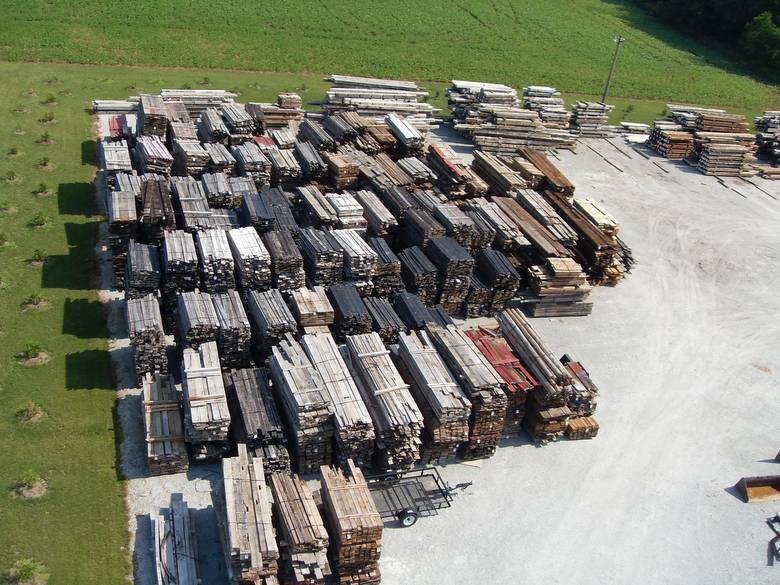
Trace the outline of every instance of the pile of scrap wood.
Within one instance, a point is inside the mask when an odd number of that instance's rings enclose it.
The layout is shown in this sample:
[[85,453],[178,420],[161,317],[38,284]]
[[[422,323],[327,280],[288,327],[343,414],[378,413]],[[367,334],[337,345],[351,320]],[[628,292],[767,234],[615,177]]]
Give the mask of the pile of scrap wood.
[[468,251],[450,237],[433,238],[427,248],[427,256],[438,269],[439,278],[437,298],[436,302],[441,304],[448,313],[457,314],[460,310],[468,292],[468,288],[475,261]]
[[611,136],[612,132],[611,128],[607,126],[608,116],[615,106],[606,104],[599,102],[587,102],[577,100],[572,107],[572,115],[570,121],[570,128],[573,133],[582,137],[605,138]]
[[196,246],[198,251],[200,274],[200,286],[206,292],[224,292],[236,286],[234,268],[234,262],[227,236],[224,230],[197,231],[196,238]]
[[161,139],[154,135],[146,135],[137,137],[135,152],[135,159],[138,169],[142,173],[159,173],[165,175],[169,175],[174,160],[172,155],[166,148]]
[[126,303],[127,321],[130,342],[133,347],[135,370],[138,380],[142,379],[144,374],[156,372],[167,373],[168,369],[168,361],[166,355],[163,323],[157,298],[152,293],[143,297],[127,299]]
[[710,132],[742,133],[749,131],[749,126],[745,116],[736,114],[729,114],[722,112],[706,111],[702,111],[698,113],[696,120],[696,127],[699,131]]
[[265,148],[264,153],[271,163],[271,176],[272,180],[275,185],[283,186],[294,185],[298,183],[302,174],[302,170],[297,161],[292,150],[275,148]]
[[173,145],[174,171],[178,174],[184,176],[189,175],[199,177],[208,167],[210,163],[210,158],[209,153],[196,139],[192,140],[182,140],[178,139],[173,141]]
[[304,112],[300,106],[300,97],[295,94],[286,94],[286,97],[278,98],[277,104],[267,103],[250,103],[246,104],[246,109],[261,129],[266,132],[275,128],[293,127],[298,125],[303,118]]
[[321,467],[321,490],[322,504],[331,536],[331,554],[339,585],[349,585],[353,583],[359,583],[363,585],[378,585],[381,578],[378,562],[381,552],[381,543],[383,523],[362,472],[352,461],[348,459],[345,474],[338,470],[330,467]]
[[250,140],[251,135],[255,127],[255,122],[242,105],[232,103],[222,105],[221,111],[221,115],[226,125],[230,132],[230,139],[231,143],[238,143]]
[[516,251],[523,251],[531,248],[531,243],[526,237],[515,219],[509,215],[499,203],[521,207],[517,203],[506,197],[496,197],[491,200],[480,198],[476,198],[469,201],[468,208],[472,215],[488,226],[494,235],[492,243],[496,248],[507,252]]
[[271,256],[254,228],[247,227],[228,230],[227,235],[235,263],[237,278],[237,283],[243,291],[254,290],[265,290],[271,287]]
[[545,125],[550,128],[566,129],[569,125],[571,114],[566,110],[563,99],[560,92],[554,87],[532,85],[523,88],[523,107],[530,110],[538,112],[540,118]]
[[400,235],[405,246],[418,246],[425,250],[432,238],[438,238],[446,235],[446,229],[436,220],[430,212],[422,208],[412,209],[407,211],[402,222],[402,232]]
[[560,216],[541,194],[536,191],[528,189],[521,189],[514,192],[514,199],[540,224],[545,227],[547,232],[559,243],[566,247],[571,247],[577,244],[577,234]]
[[219,112],[216,108],[208,108],[201,114],[198,125],[198,137],[205,143],[218,143],[228,138],[230,133],[226,125]]
[[491,316],[490,303],[492,295],[490,286],[484,282],[484,278],[477,270],[470,275],[468,290],[461,310],[466,319]]
[[303,287],[292,291],[290,297],[290,304],[292,311],[295,316],[299,326],[304,329],[308,327],[326,327],[333,324],[334,320],[334,313],[333,308],[329,301],[324,288],[320,286],[316,286],[311,289]]
[[460,199],[470,197],[478,197],[484,195],[488,190],[487,184],[466,166],[460,160],[451,148],[445,144],[431,144],[428,149],[426,160],[428,164],[436,174],[438,178],[437,184],[447,195],[451,199]]
[[417,186],[425,188],[430,188],[437,180],[437,176],[433,170],[417,157],[406,157],[398,160],[397,164],[400,169],[410,177]]
[[396,313],[388,300],[384,298],[372,297],[364,297],[363,300],[372,320],[372,330],[377,332],[382,340],[386,343],[395,343],[398,339],[399,333],[406,328],[405,324]]
[[322,154],[327,164],[330,178],[333,184],[336,189],[344,189],[354,184],[357,180],[359,175],[360,167],[355,157],[345,153],[339,154],[324,152]]
[[351,282],[331,285],[328,290],[328,295],[334,310],[336,331],[342,336],[371,332],[372,322],[371,316],[366,307],[357,288]]
[[218,325],[217,342],[221,360],[224,367],[238,367],[247,365],[251,359],[249,354],[252,335],[250,323],[239,295],[235,290],[230,290],[226,293],[218,293],[211,296],[217,318]]
[[552,257],[546,259],[545,265],[529,266],[531,287],[538,296],[540,300],[531,307],[532,315],[538,317],[561,316],[582,316],[590,314],[593,303],[585,300],[592,289],[582,268],[576,261],[570,258],[558,258]]
[[125,140],[113,141],[107,138],[99,140],[100,152],[100,168],[106,172],[107,179],[110,183],[116,173],[125,172],[131,173],[133,169],[128,143]]
[[342,279],[344,259],[343,252],[334,238],[332,233],[312,228],[306,228],[299,231],[300,247],[308,278],[313,285],[329,285]]
[[401,266],[401,276],[408,291],[417,295],[424,304],[428,305],[433,304],[437,294],[439,277],[437,268],[419,247],[413,246],[398,254]]
[[[123,291],[127,259],[127,250],[129,241],[137,236],[138,218],[135,193],[130,190],[122,190],[125,186],[117,185],[118,190],[114,190],[108,193],[106,204],[108,228],[108,241],[112,256],[112,267],[117,289]],[[121,174],[117,177],[131,177],[131,175]],[[140,181],[138,188],[140,193]]]
[[349,355],[349,366],[373,420],[377,444],[377,464],[383,469],[394,469],[399,470],[411,468],[420,457],[420,434],[423,422],[422,416],[409,391],[409,387],[404,381],[391,359],[389,352],[376,332],[366,334],[348,336],[346,344]]
[[429,309],[420,299],[417,295],[403,291],[393,296],[392,301],[393,307],[399,317],[404,323],[407,329],[414,330],[418,330],[424,328],[427,323],[436,322]]
[[128,243],[126,271],[124,285],[126,298],[138,298],[154,292],[160,287],[161,277],[158,247],[153,245],[141,244],[131,239]]
[[305,279],[302,256],[298,246],[288,230],[275,230],[264,234],[263,239],[271,260],[272,286],[284,292],[300,288],[304,285]]
[[204,343],[217,340],[220,323],[211,296],[207,293],[201,293],[197,291],[186,291],[177,295],[177,302],[176,319],[177,323],[176,336],[179,345],[197,348]]
[[146,374],[143,380],[143,414],[146,443],[146,456],[151,476],[186,472],[189,466],[183,427],[180,398],[172,376],[159,374],[152,375]]
[[377,253],[377,260],[372,281],[374,295],[382,297],[389,297],[403,289],[403,285],[401,279],[401,262],[399,258],[391,249],[386,240],[379,238],[370,238],[367,243]]
[[254,344],[261,353],[265,354],[288,333],[295,333],[298,325],[278,289],[271,289],[266,291],[250,291],[247,297],[247,310],[253,326]]
[[670,159],[683,159],[690,155],[693,149],[694,141],[693,135],[689,132],[668,130],[657,125],[652,129],[648,142],[649,146],[660,153],[664,157]]
[[483,151],[475,151],[472,166],[477,173],[490,185],[492,193],[499,195],[509,195],[513,192],[522,189],[526,188],[526,183],[522,178],[517,171],[511,169],[496,156]]
[[423,442],[422,457],[423,463],[435,463],[442,464],[454,461],[458,447],[468,441],[471,404],[425,332],[413,332],[400,335],[397,353],[397,361],[399,369],[410,386],[410,391],[421,411],[424,426],[422,436]]
[[467,250],[472,251],[476,249],[478,244],[481,240],[478,226],[472,217],[455,205],[447,203],[443,204],[438,204],[433,207],[433,217],[445,228],[447,236],[452,238]]
[[198,551],[194,520],[181,493],[171,494],[170,505],[165,509],[156,509],[149,513],[155,565],[156,583],[160,585],[199,585],[201,581],[199,572]]

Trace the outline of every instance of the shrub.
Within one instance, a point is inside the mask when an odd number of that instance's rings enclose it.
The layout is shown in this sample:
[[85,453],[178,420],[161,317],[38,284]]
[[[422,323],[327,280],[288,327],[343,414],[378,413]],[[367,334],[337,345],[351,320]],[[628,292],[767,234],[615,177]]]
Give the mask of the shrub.
[[46,300],[41,294],[33,293],[24,300],[24,304],[27,305],[39,306]]
[[48,132],[44,132],[40,137],[37,142],[42,144],[46,144],[50,142],[51,142],[51,137],[49,133]]
[[52,105],[57,103],[57,98],[53,95],[49,95],[43,102],[44,105]]
[[19,154],[19,152],[18,148],[15,147],[11,147],[7,152],[8,156],[15,156]]
[[47,184],[45,183],[40,183],[36,189],[34,190],[34,194],[44,194],[49,192],[49,188]]
[[40,167],[47,167],[51,165],[51,161],[49,157],[44,157],[39,160],[38,165]]
[[6,233],[0,233],[0,247],[2,247],[6,246],[10,243],[10,239]]
[[53,112],[47,112],[39,121],[42,123],[51,123],[55,121],[55,117]]
[[30,225],[33,227],[43,227],[48,224],[49,220],[42,212],[37,212],[30,221]]
[[45,250],[41,249],[34,249],[32,256],[32,260],[35,262],[44,262],[48,258],[48,254]]
[[8,182],[15,182],[19,180],[19,178],[17,174],[13,171],[9,171],[5,176],[5,180]]
[[17,419],[24,422],[36,420],[43,416],[44,412],[41,406],[32,401],[28,401],[23,408],[19,409],[16,413]]
[[39,356],[43,351],[42,346],[36,342],[28,342],[25,346],[24,350],[21,354],[27,359],[33,359]]
[[7,580],[12,585],[42,585],[47,582],[49,576],[44,565],[32,559],[19,559],[14,564],[6,573]]

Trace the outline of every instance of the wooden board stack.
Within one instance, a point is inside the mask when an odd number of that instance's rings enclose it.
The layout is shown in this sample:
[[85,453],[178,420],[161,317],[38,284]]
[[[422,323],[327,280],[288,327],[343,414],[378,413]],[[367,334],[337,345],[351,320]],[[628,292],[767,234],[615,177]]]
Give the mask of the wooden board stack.
[[377,464],[383,469],[392,469],[401,470],[411,468],[420,457],[420,437],[423,421],[422,414],[413,399],[406,384],[390,358],[390,354],[376,332],[365,334],[348,336],[346,342],[349,358],[348,364],[371,416],[376,434],[377,446]]
[[220,143],[229,137],[230,132],[220,114],[219,110],[212,108],[207,108],[201,115],[198,125],[198,135],[202,142],[207,143]]
[[225,104],[233,103],[238,94],[219,89],[161,89],[160,94],[166,102],[171,101],[180,101],[185,107],[190,116],[194,119],[201,115],[204,110],[208,108],[218,108]]
[[233,258],[226,233],[222,230],[197,231],[196,238],[196,246],[198,251],[200,274],[200,286],[206,292],[225,292],[229,289],[236,287]]
[[401,276],[408,291],[417,295],[424,304],[428,305],[433,304],[437,294],[439,277],[437,268],[419,247],[413,246],[397,254],[401,264]]
[[122,172],[132,172],[132,162],[128,143],[124,140],[113,141],[107,138],[99,140],[100,162],[100,168],[105,171],[110,185],[113,183],[114,174]]
[[271,162],[254,142],[245,142],[245,143],[232,147],[232,154],[236,161],[236,167],[241,174],[251,178],[259,189],[264,189],[269,187],[271,183],[271,176],[272,166]]
[[262,151],[270,161],[271,165],[271,179],[275,185],[284,186],[296,185],[300,181],[302,174],[302,170],[298,163],[292,150],[275,148],[267,148]]
[[251,140],[251,135],[255,127],[255,123],[252,117],[249,115],[244,107],[237,104],[226,104],[222,106],[221,115],[231,135],[230,139],[232,143],[245,140]]
[[299,326],[305,329],[308,327],[327,327],[333,324],[334,320],[334,311],[329,301],[324,287],[320,286],[316,286],[311,289],[303,287],[292,291],[290,297],[290,304],[292,311],[295,316]]
[[263,239],[271,260],[272,286],[283,292],[301,288],[305,282],[304,261],[298,246],[288,230],[276,230],[264,234]]
[[431,188],[438,178],[435,172],[419,158],[415,157],[406,157],[398,160],[397,164],[413,181],[418,187]]
[[332,453],[331,443],[334,434],[333,413],[333,405],[329,394],[320,375],[302,348],[292,336],[288,336],[272,348],[272,353],[269,359],[269,368],[281,410],[285,419],[296,467],[299,473],[313,473],[322,465],[330,465]]
[[522,158],[529,162],[540,172],[544,175],[544,179],[541,183],[542,188],[546,190],[550,190],[569,198],[574,196],[575,186],[552,162],[545,154],[539,151],[531,149],[520,149],[518,152]]
[[353,185],[357,180],[359,175],[360,167],[355,157],[345,154],[338,154],[322,152],[322,155],[328,167],[329,175],[332,183],[336,189],[344,189]]
[[294,154],[301,168],[304,178],[308,180],[316,180],[324,176],[327,171],[327,165],[320,155],[317,149],[309,142],[296,141],[294,147]]
[[535,191],[528,189],[521,189],[514,192],[514,200],[518,202],[537,222],[546,228],[547,232],[558,242],[567,247],[572,247],[576,245],[577,241],[577,233],[558,214],[542,195]]
[[483,458],[493,456],[500,441],[507,408],[507,398],[502,389],[502,380],[491,364],[468,337],[455,325],[444,327],[428,324],[427,329],[428,334],[445,362],[452,371],[472,405],[471,415],[469,421],[469,440],[461,446],[461,456],[465,459]]
[[126,298],[138,298],[154,292],[160,287],[161,277],[158,247],[151,245],[141,244],[131,239],[128,243],[126,272],[124,284]]
[[279,149],[291,149],[294,147],[296,140],[296,133],[287,127],[269,130],[269,134],[273,139]]
[[396,313],[388,300],[383,298],[371,297],[364,297],[363,300],[372,320],[372,329],[379,334],[380,338],[386,343],[396,343],[400,332],[406,330],[405,324]]
[[484,278],[478,270],[471,274],[467,295],[462,308],[463,315],[468,319],[473,318],[490,316],[492,292],[488,284],[485,283]]
[[266,353],[288,333],[295,333],[297,329],[297,324],[278,289],[272,289],[265,291],[250,291],[247,297],[247,305],[248,313],[253,325],[254,343],[261,353]]
[[365,241],[357,230],[349,229],[334,230],[331,234],[343,252],[343,272],[345,279],[353,281],[370,281],[374,273],[377,261],[377,254]]
[[379,238],[369,238],[368,244],[377,253],[377,262],[372,280],[373,288],[373,294],[382,297],[388,297],[403,289],[403,285],[401,279],[401,263],[399,258],[390,248],[386,240]]
[[211,224],[212,213],[210,209],[201,183],[197,182],[190,176],[180,177],[176,176],[171,179],[174,209],[176,214],[177,225],[182,229],[191,233],[209,228]]
[[292,93],[284,93],[277,96],[277,104],[267,103],[250,103],[246,105],[246,108],[253,117],[258,125],[263,131],[267,132],[275,128],[296,127],[303,118],[304,112],[300,107],[302,103],[300,96]]
[[180,398],[172,376],[158,374],[152,375],[146,374],[143,379],[142,393],[144,426],[146,442],[146,454],[150,475],[155,476],[187,472],[189,465],[184,436]]
[[223,373],[223,380],[231,416],[231,433],[240,450],[242,444],[258,457],[262,457],[265,475],[275,472],[290,472],[290,460],[286,445],[286,437],[283,423],[271,390],[266,371],[259,368],[248,368],[228,371]]
[[692,133],[664,129],[656,125],[652,130],[648,141],[648,145],[657,151],[664,157],[670,159],[683,159],[689,156],[693,149],[694,139]]
[[222,466],[224,489],[215,508],[229,578],[233,584],[257,583],[267,577],[275,577],[278,570],[279,553],[272,521],[272,496],[265,480],[264,461],[261,457],[251,457],[245,444],[238,444],[237,456],[223,459]]
[[149,514],[155,564],[156,581],[157,585],[200,585],[201,581],[199,573],[198,552],[195,529],[195,523],[181,493],[171,494],[170,504],[164,513],[162,509],[154,509]]
[[218,172],[206,173],[202,175],[201,180],[203,190],[206,196],[209,207],[233,209],[239,205],[241,201],[241,197],[236,197],[231,188],[226,172]]
[[364,212],[363,208],[351,192],[346,192],[339,194],[330,193],[326,195],[327,200],[336,212],[337,218],[336,227],[344,229],[356,228],[357,229],[365,229],[368,223],[364,217]]
[[428,308],[420,299],[417,295],[405,291],[398,293],[392,297],[393,308],[409,330],[418,330],[423,328],[428,323],[437,321],[431,314]]
[[151,136],[141,136],[137,138],[135,150],[134,151],[136,163],[141,173],[158,173],[168,176],[170,173],[173,162],[173,158],[159,137],[153,135]]
[[471,165],[474,169],[490,186],[491,192],[497,195],[510,195],[512,192],[524,189],[527,185],[518,172],[510,168],[505,164],[496,156],[486,152],[478,151],[474,151],[474,159]]
[[322,585],[331,572],[327,557],[328,535],[315,502],[306,484],[296,475],[291,476],[276,472],[270,478],[275,514],[278,522],[281,559],[280,576],[282,582],[297,585]]
[[408,121],[400,117],[393,113],[385,116],[384,120],[393,134],[405,148],[407,154],[414,155],[422,153],[425,139],[418,129]]
[[598,388],[592,380],[587,370],[583,367],[581,363],[572,359],[567,353],[561,357],[560,361],[571,375],[572,381],[572,385],[567,397],[567,406],[576,417],[591,417],[595,412],[599,394]]
[[182,349],[182,362],[181,366],[183,394],[185,439],[190,444],[194,458],[200,460],[220,457],[229,449],[228,430],[231,420],[226,398],[217,346],[215,342],[201,344],[199,349],[186,348]]
[[514,88],[504,85],[491,83],[460,80],[452,80],[446,91],[448,99],[448,106],[458,120],[464,119],[470,110],[478,103],[491,103],[509,106],[519,106],[517,92]]
[[336,210],[329,201],[316,186],[304,186],[295,190],[300,199],[300,206],[298,211],[302,224],[309,225],[315,227],[329,227],[335,224],[339,218]]
[[418,246],[425,250],[432,239],[446,236],[446,229],[426,210],[421,208],[408,210],[404,217],[401,226],[402,233],[400,235],[405,246]]
[[137,223],[138,219],[135,194],[131,191],[121,191],[117,190],[109,192],[107,199],[108,239],[109,245],[112,255],[112,269],[117,290],[123,290],[127,263],[127,252],[129,241],[137,237]]
[[433,238],[427,248],[427,256],[438,269],[439,279],[437,297],[436,302],[441,304],[448,313],[457,314],[461,309],[467,295],[470,278],[475,262],[473,257],[459,244],[454,239],[447,237]]
[[564,101],[560,93],[556,88],[544,86],[533,86],[523,87],[523,108],[538,112],[540,118],[547,127],[552,128],[566,129],[569,125],[571,114],[566,110]]
[[619,232],[619,224],[615,218],[605,209],[601,203],[594,199],[588,198],[576,198],[572,200],[573,207],[582,213],[606,236],[613,239],[617,239]]
[[393,237],[398,227],[398,221],[372,190],[360,190],[355,192],[355,198],[361,206],[363,211],[363,217],[367,222],[372,234],[381,237]]
[[254,228],[246,227],[230,230],[226,233],[235,263],[237,279],[237,283],[242,291],[257,290],[266,290],[271,288],[271,256]]
[[341,336],[367,333],[371,331],[372,319],[355,285],[350,283],[332,284],[328,290],[328,296],[334,309],[335,321],[335,328]]
[[704,175],[745,177],[756,174],[751,167],[754,158],[750,148],[736,144],[708,143],[703,146],[697,166]]
[[702,111],[697,115],[696,122],[696,127],[699,131],[710,132],[744,133],[749,131],[749,125],[744,115],[721,113],[723,112]]
[[570,129],[572,133],[581,137],[604,138],[611,136],[612,132],[611,128],[607,126],[608,117],[614,106],[598,102],[587,102],[577,100],[572,107],[572,115],[570,121]]
[[593,303],[585,300],[590,293],[592,286],[588,284],[586,276],[579,264],[571,258],[547,258],[544,265],[530,266],[529,271],[531,287],[538,296],[540,300],[531,307],[532,315],[536,317],[563,316],[582,316],[591,314]]
[[177,330],[176,334],[178,343],[183,346],[198,348],[201,344],[217,340],[220,324],[211,296],[207,293],[202,293],[195,291],[183,292],[177,295]]
[[174,160],[173,169],[177,174],[182,176],[189,175],[198,177],[209,167],[211,159],[208,151],[195,140],[182,140],[178,139],[173,141],[173,147],[172,151]]
[[331,536],[331,554],[339,585],[359,584],[364,585],[378,585],[382,576],[377,563],[380,557],[383,523],[362,472],[352,461],[348,459],[346,473],[330,467],[321,467],[321,487],[322,503]]
[[226,293],[215,294],[211,297],[219,324],[218,329],[217,342],[221,360],[224,367],[239,367],[248,365],[251,360],[250,351],[252,334],[250,322],[245,311],[239,295],[235,290],[230,290]]
[[[484,243],[478,227],[473,218],[468,215],[457,206],[450,204],[439,204],[434,207],[433,212],[434,218],[445,227],[447,235],[452,238],[462,246],[468,250],[473,251],[479,248],[478,243]],[[493,239],[485,244],[489,246]]]
[[156,372],[163,373],[168,373],[168,362],[165,349],[165,337],[162,319],[158,302],[154,295],[149,294],[139,298],[131,298],[126,301],[126,316],[130,342],[133,347],[135,372],[139,381],[143,379],[144,374]]
[[160,95],[142,94],[139,98],[137,127],[140,131],[139,133],[146,136],[155,136],[165,140],[168,122],[167,111],[164,100]]
[[431,144],[428,148],[426,160],[431,169],[435,172],[438,178],[437,185],[447,194],[450,199],[459,199],[484,195],[488,188],[486,183],[461,162],[453,150],[447,144]]
[[326,131],[320,123],[310,118],[306,118],[302,122],[299,129],[299,135],[305,142],[310,143],[319,151],[330,151],[335,147],[335,143],[332,137]]
[[342,279],[344,259],[343,252],[330,232],[310,228],[306,228],[299,231],[300,248],[309,281],[314,285],[329,285]]
[[520,286],[521,280],[520,275],[502,252],[488,248],[480,250],[476,257],[476,265],[479,277],[489,288],[490,293],[488,313],[493,316],[504,309],[506,305],[515,295]]
[[454,461],[460,445],[468,441],[471,404],[425,332],[413,332],[400,335],[397,353],[397,361],[399,369],[410,386],[410,391],[420,410],[424,420],[422,460],[426,464],[443,464]]

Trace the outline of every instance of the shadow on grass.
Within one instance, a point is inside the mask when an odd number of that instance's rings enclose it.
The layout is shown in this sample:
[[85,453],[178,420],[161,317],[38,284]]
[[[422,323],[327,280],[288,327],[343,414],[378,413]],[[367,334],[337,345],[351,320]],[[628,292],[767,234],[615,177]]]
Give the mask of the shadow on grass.
[[70,390],[99,389],[115,391],[109,351],[100,349],[90,349],[66,355],[66,388]]
[[86,339],[93,338],[105,338],[107,333],[104,316],[104,310],[100,302],[84,299],[76,299],[66,298],[64,306],[63,328],[62,333]]
[[97,142],[93,139],[87,140],[81,142],[81,161],[83,165],[97,166],[98,157],[97,156]]
[[96,214],[94,195],[94,184],[86,182],[78,182],[76,183],[59,183],[57,192],[59,213],[63,215],[84,215],[90,217]]
[[66,238],[71,248],[67,255],[50,255],[41,272],[41,288],[55,288],[71,290],[88,290],[96,288],[96,282],[95,257],[93,248],[98,232],[99,226],[98,222],[78,223],[65,223]]

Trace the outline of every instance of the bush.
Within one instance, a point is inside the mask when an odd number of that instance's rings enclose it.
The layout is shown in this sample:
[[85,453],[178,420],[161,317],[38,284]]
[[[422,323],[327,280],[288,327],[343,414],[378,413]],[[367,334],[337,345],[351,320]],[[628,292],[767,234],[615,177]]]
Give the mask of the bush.
[[51,141],[51,137],[49,133],[48,132],[44,132],[40,137],[37,142],[39,143],[46,144],[50,142]]
[[9,171],[5,176],[5,180],[8,182],[15,182],[19,180],[19,178],[17,174],[13,171]]
[[38,306],[42,304],[46,300],[41,294],[33,293],[25,299],[23,304],[28,305]]
[[45,183],[40,183],[36,189],[34,190],[34,194],[42,194],[47,193],[49,192],[49,188],[47,184]]
[[12,585],[42,585],[47,582],[49,576],[44,565],[32,559],[19,559],[14,564],[6,573],[7,581]]
[[23,408],[19,409],[16,413],[17,419],[24,422],[36,420],[43,416],[44,412],[41,406],[32,401],[28,401]]
[[55,121],[55,117],[53,112],[47,112],[39,121],[42,123],[51,123]]
[[22,475],[17,481],[17,485],[21,487],[26,489],[30,489],[43,480],[41,476],[33,471],[28,469]]
[[57,103],[57,98],[53,95],[49,95],[43,102],[44,105],[52,105]]
[[32,260],[35,262],[44,262],[48,258],[48,254],[45,250],[41,249],[34,249],[32,256]]
[[2,247],[6,246],[10,243],[10,239],[6,233],[0,233],[0,247]]
[[15,156],[19,154],[19,152],[18,148],[15,147],[11,147],[7,152],[8,156]]
[[49,223],[49,219],[41,212],[37,212],[33,217],[30,222],[30,226],[35,227],[45,227]]
[[22,351],[23,356],[27,359],[33,359],[39,356],[43,351],[43,349],[41,345],[35,342],[28,342],[25,346],[23,353]]
[[51,165],[51,161],[49,157],[44,157],[39,160],[38,165],[40,167],[48,167]]

